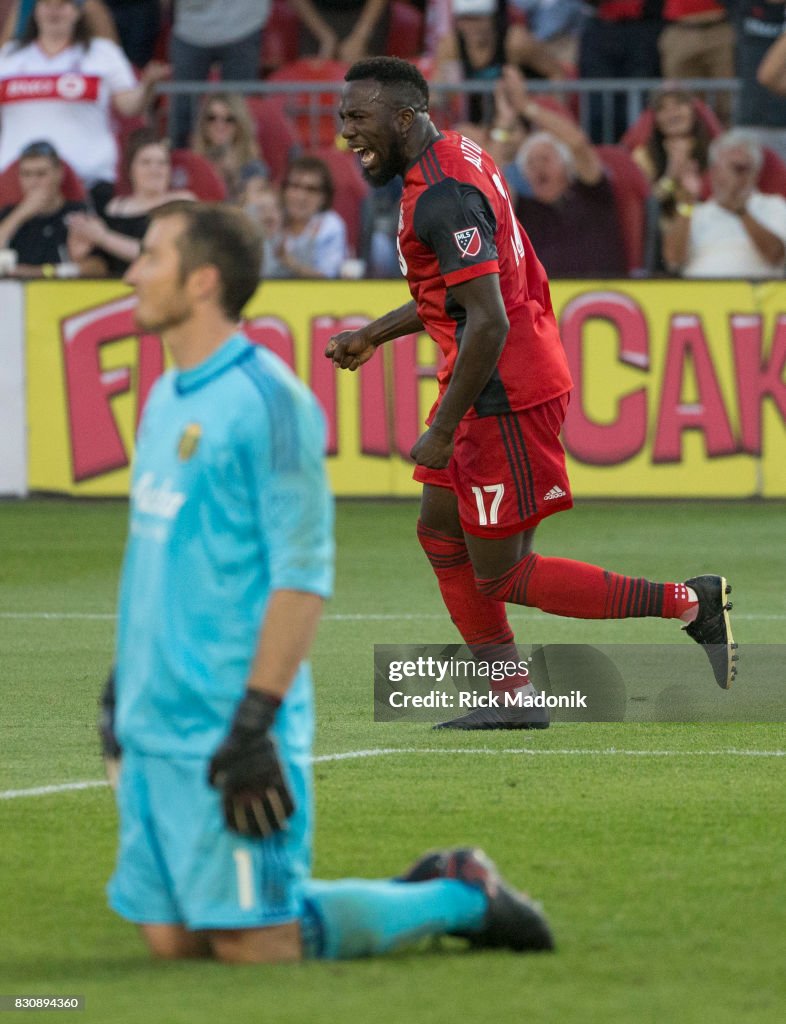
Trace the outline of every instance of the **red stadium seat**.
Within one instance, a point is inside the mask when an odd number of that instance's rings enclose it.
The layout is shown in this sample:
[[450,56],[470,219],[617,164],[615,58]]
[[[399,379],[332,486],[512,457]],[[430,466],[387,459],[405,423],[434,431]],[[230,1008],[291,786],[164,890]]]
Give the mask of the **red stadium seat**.
[[260,57],[260,73],[264,76],[285,64],[295,61],[299,57],[300,34],[300,22],[297,15],[286,0],[273,0],[270,16],[263,29]]
[[335,187],[335,193],[333,207],[347,224],[349,246],[353,254],[357,254],[359,250],[361,231],[363,202],[369,193],[369,187],[363,178],[355,154],[347,150],[339,150],[334,146],[309,150],[309,154],[323,159],[330,169]]
[[596,150],[608,174],[613,190],[618,217],[623,236],[628,272],[632,273],[645,267],[646,257],[647,201],[650,195],[650,184],[644,173],[632,159],[629,152],[622,145],[597,145]]
[[403,0],[394,0],[390,5],[390,18],[388,34],[385,49],[387,55],[409,59],[419,56],[423,51],[424,19],[423,14],[412,4]]
[[[332,146],[339,129],[336,113],[338,104],[335,90],[323,92],[282,94],[274,100],[280,104],[286,115],[294,121],[302,144],[308,148]],[[268,80],[272,82],[320,82],[341,83],[349,66],[346,62],[308,58],[303,58],[282,66],[271,74]]]
[[172,24],[171,18],[165,16],[162,20],[162,24],[157,38],[153,55],[153,60],[159,61],[166,64],[170,58],[170,45]]
[[[19,162],[17,159],[0,174],[0,206],[14,205],[20,202],[22,198],[22,193],[19,181]],[[62,189],[65,199],[71,201],[81,201],[85,199],[86,191],[81,181],[72,167],[63,161],[64,176]]]
[[300,140],[295,124],[285,113],[280,102],[273,99],[256,96],[246,96],[246,103],[250,114],[255,124],[257,141],[262,158],[269,168],[272,180],[279,182],[283,180],[288,164],[301,150]]
[[189,189],[201,200],[208,201],[221,201],[227,198],[226,186],[222,178],[209,161],[202,156],[187,149],[175,149],[171,154],[172,170],[171,183],[172,189]]
[[112,118],[112,130],[118,145],[119,152],[118,167],[118,178],[124,177],[124,166],[125,155],[131,136],[136,132],[145,128],[151,127],[150,122],[143,116],[124,117],[114,112]]
[[763,154],[763,163],[757,181],[757,187],[761,192],[781,194],[786,198],[786,162],[779,156],[777,152],[765,146],[762,150]]

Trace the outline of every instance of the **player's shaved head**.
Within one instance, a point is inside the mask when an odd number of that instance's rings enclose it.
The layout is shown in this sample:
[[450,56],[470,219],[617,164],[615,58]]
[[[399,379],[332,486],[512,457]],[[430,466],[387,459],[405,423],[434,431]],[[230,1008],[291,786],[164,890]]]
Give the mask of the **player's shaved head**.
[[345,76],[345,81],[349,82],[371,80],[378,82],[383,88],[387,98],[397,106],[410,107],[417,112],[427,112],[429,105],[429,90],[427,82],[416,66],[397,57],[379,56],[355,62]]

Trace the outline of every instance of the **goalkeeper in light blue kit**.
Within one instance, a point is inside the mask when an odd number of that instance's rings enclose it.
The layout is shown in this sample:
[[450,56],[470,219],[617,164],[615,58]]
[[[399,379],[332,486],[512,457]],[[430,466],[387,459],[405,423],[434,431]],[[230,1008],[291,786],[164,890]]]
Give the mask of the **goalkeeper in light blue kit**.
[[461,848],[427,853],[397,880],[311,880],[313,701],[307,657],[333,577],[332,501],[324,473],[324,420],[313,396],[275,356],[251,344],[236,327],[242,308],[255,291],[262,245],[255,226],[239,211],[216,205],[174,202],[155,211],[140,253],[126,277],[136,290],[138,327],[161,335],[176,365],[154,385],[140,427],[132,482],[129,535],[120,590],[116,663],[102,700],[101,733],[105,756],[120,763],[117,785],[120,837],[116,869],[108,887],[110,906],[139,927],[152,954],[164,958],[211,956],[230,962],[279,962],[311,957],[337,958],[381,953],[426,935],[459,934],[476,946],[531,950],[553,948],[550,929],[538,906],[502,881],[493,864],[479,849]]

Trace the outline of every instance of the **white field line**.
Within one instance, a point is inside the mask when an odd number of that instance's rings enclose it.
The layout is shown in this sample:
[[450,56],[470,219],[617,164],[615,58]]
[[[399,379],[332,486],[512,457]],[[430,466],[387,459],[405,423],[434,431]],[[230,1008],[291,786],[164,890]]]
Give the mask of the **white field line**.
[[[495,749],[491,748],[377,748],[318,755],[313,758],[314,764],[396,755],[487,755],[494,756],[505,755],[586,757],[597,756],[640,757],[724,757],[764,757],[773,758],[786,757],[786,750],[754,750],[733,748],[714,750],[631,750],[611,747],[602,749],[582,748],[554,749],[510,748]],[[108,784],[105,780],[87,780],[74,782],[23,789],[0,791],[0,801],[56,794],[102,787]]]
[[[327,621],[398,621],[447,620],[447,612],[440,613],[328,613],[322,617]],[[114,621],[117,616],[113,613],[61,612],[22,612],[0,611],[0,620],[79,620]],[[757,614],[734,612],[733,620],[768,621],[786,621],[786,613]],[[512,609],[508,612],[515,620],[545,620],[553,617],[541,612],[524,613]]]

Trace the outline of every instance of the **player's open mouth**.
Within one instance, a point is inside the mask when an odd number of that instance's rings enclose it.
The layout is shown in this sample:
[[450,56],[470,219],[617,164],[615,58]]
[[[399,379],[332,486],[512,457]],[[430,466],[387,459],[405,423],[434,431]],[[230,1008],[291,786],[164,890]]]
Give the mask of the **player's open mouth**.
[[359,156],[361,164],[364,169],[368,169],[374,165],[377,161],[377,154],[372,150],[362,147],[353,147],[353,152]]

